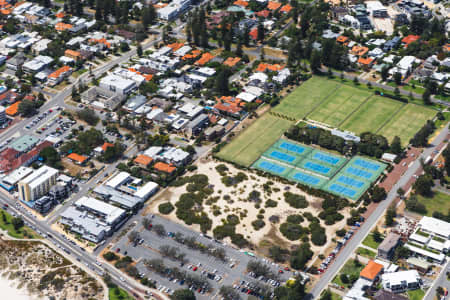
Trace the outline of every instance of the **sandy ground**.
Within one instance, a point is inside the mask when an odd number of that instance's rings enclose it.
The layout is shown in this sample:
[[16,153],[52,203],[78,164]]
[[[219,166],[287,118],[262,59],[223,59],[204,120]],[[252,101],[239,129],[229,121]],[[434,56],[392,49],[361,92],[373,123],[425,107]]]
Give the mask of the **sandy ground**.
[[26,300],[44,299],[36,296],[33,296],[28,293],[25,288],[17,288],[18,283],[2,278],[0,278],[0,289],[2,292],[2,299]]
[[[295,186],[273,181],[272,190],[270,194],[264,192],[262,185],[272,180],[256,175],[256,173],[251,171],[244,171],[249,179],[234,186],[228,187],[221,182],[221,175],[216,171],[215,167],[221,163],[210,158],[201,160],[197,165],[199,169],[188,175],[199,174],[204,174],[208,176],[210,185],[214,187],[214,192],[211,197],[217,197],[220,199],[211,205],[203,204],[203,209],[212,220],[213,224],[212,228],[222,224],[222,219],[231,214],[241,215],[240,222],[236,227],[236,232],[242,234],[255,245],[259,245],[263,241],[268,241],[281,246],[288,247],[300,243],[299,241],[293,242],[285,239],[278,230],[278,225],[284,223],[287,217],[292,214],[300,214],[309,212],[316,217],[320,212],[322,199],[307,194],[299,189]],[[158,196],[149,206],[146,213],[158,213],[158,204],[168,201],[175,205],[181,195],[186,192],[186,185],[179,187],[173,187],[169,188]],[[306,208],[302,209],[296,209],[290,206],[284,199],[284,193],[288,190],[292,193],[305,196],[310,205]],[[319,247],[311,244],[313,251],[319,253],[323,252],[331,241],[331,238],[335,236],[335,231],[344,227],[346,222],[345,219],[331,226],[326,226],[321,220],[321,225],[325,228],[328,239],[327,243],[323,246]],[[264,209],[264,221],[266,225],[261,229],[256,231],[250,223],[257,219],[260,209]],[[261,192],[261,208],[255,208],[255,202],[251,202],[247,199],[249,194],[253,190]],[[231,176],[236,175],[240,170],[229,164],[224,164],[229,168],[228,175]],[[278,203],[275,208],[265,207],[264,203],[269,199],[273,200]],[[280,220],[279,224],[273,224],[269,221],[269,217],[275,215],[279,216]],[[176,222],[184,224],[183,221],[176,219],[175,210],[167,217]],[[309,225],[306,219],[300,225],[305,227]],[[193,224],[192,228],[199,231],[200,227]],[[220,214],[215,216],[212,211],[220,211]],[[230,196],[230,200],[224,200],[225,195]],[[340,212],[346,216],[349,210]],[[212,235],[212,230],[208,233]]]

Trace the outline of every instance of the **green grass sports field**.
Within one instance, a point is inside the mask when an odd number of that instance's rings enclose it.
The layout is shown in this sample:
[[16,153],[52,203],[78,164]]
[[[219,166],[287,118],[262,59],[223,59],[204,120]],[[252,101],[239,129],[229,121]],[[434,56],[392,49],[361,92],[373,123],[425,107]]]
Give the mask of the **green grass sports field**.
[[232,142],[228,144],[218,153],[218,157],[227,161],[231,161],[247,167],[257,160],[265,150],[277,140],[294,123],[290,121],[276,117],[268,113],[266,113],[237,136]]
[[301,119],[313,111],[324,99],[333,94],[340,85],[339,83],[332,81],[325,81],[319,77],[313,77],[305,82],[282,100],[280,104],[273,108],[272,111],[280,113],[287,116],[292,117],[298,120]]
[[414,104],[408,104],[384,97],[374,95],[373,91],[362,85],[356,86],[351,83],[342,82],[338,79],[332,79],[314,76],[293,91],[282,100],[280,104],[271,109],[274,114],[266,113],[249,127],[239,134],[231,143],[227,145],[218,153],[217,157],[248,167],[258,159],[262,153],[280,137],[295,122],[283,119],[283,115],[299,121],[304,118],[322,123],[334,128],[351,131],[358,134],[368,131],[383,135],[391,142],[394,136],[400,137],[404,147],[418,130],[425,124],[426,120],[433,118],[437,111],[432,108]]
[[436,110],[422,106],[417,105],[413,104],[408,104],[397,113],[378,133],[384,136],[391,142],[394,137],[399,136],[402,142],[403,146],[407,145],[409,141],[414,135],[426,122],[426,121],[431,119],[437,114]]
[[372,96],[369,100],[362,105],[357,111],[353,112],[349,118],[340,126],[343,129],[359,134],[368,131],[375,133],[386,124],[397,111],[402,108],[405,104],[401,102],[378,96]]

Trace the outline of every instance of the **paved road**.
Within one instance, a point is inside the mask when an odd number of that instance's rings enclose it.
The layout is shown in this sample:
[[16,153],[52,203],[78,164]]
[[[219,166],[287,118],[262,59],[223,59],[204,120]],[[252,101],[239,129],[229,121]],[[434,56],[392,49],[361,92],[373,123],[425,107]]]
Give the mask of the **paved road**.
[[397,196],[397,192],[398,188],[403,187],[411,178],[421,166],[420,157],[424,159],[428,156],[432,154],[435,149],[447,136],[449,132],[448,126],[446,126],[433,141],[430,146],[423,151],[423,152],[408,169],[389,192],[386,199],[380,203],[372,214],[366,220],[353,237],[341,251],[334,262],[325,273],[321,276],[319,280],[310,292],[309,298],[314,299],[319,297],[322,290],[326,288],[329,283],[336,275],[341,268],[355,250],[370,231],[392,202]]
[[447,272],[450,272],[450,261],[446,263],[441,272],[436,280],[434,280],[433,284],[427,292],[423,300],[434,300],[436,295],[436,290],[438,287],[442,287],[448,289],[446,290],[450,291],[450,282],[447,278]]

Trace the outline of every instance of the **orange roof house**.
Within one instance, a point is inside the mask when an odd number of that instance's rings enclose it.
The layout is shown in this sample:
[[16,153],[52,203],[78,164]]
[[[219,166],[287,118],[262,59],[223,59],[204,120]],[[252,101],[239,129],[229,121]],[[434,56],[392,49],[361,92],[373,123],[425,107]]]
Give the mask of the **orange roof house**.
[[65,18],[63,17],[65,16],[64,12],[60,12],[56,14],[55,13],[55,17],[59,19]]
[[186,60],[198,57],[201,53],[201,51],[197,49],[195,49],[190,52],[192,53],[187,54],[182,57],[182,60]]
[[384,266],[371,260],[364,268],[360,273],[360,277],[362,277],[371,281],[374,281],[377,277],[382,271]]
[[342,36],[337,37],[336,41],[339,43],[344,44],[348,44],[349,40],[349,38],[345,36],[341,35]]
[[200,58],[200,59],[195,62],[196,65],[200,65],[202,66],[204,65],[214,58],[216,56],[214,56],[208,52],[204,53]]
[[48,76],[49,84],[51,85],[55,85],[62,81],[65,76],[70,75],[72,68],[68,66],[63,66],[49,75]]
[[168,44],[167,47],[171,48],[174,53],[176,51],[185,45],[182,43],[171,43],[173,44]]
[[55,25],[55,30],[60,31],[64,31],[72,28],[73,26],[71,24],[67,24],[62,22],[60,22]]
[[281,7],[281,3],[270,1],[269,0],[267,7],[267,9],[274,11],[279,9]]
[[16,102],[8,107],[7,107],[5,111],[7,115],[12,116],[13,116],[17,115],[18,111],[19,105],[21,102],[22,101],[18,101]]
[[358,63],[364,66],[371,66],[373,64],[374,60],[373,58],[364,58],[360,57],[358,60]]
[[135,163],[140,165],[144,167],[148,167],[151,163],[153,160],[152,158],[146,155],[140,154],[134,160]]
[[410,43],[411,43],[416,41],[420,39],[420,36],[416,35],[409,35],[405,37],[400,41],[407,47]]
[[176,169],[176,167],[171,164],[169,164],[161,162],[157,162],[154,166],[154,169],[161,172],[169,173],[169,174],[173,173]]
[[257,28],[254,28],[249,32],[249,36],[254,40],[256,40],[258,35],[258,33]]
[[240,62],[241,58],[237,57],[231,58],[233,57],[228,57],[223,63],[223,65],[225,65],[229,67],[233,67],[238,63]]
[[111,43],[106,40],[106,38],[96,39],[91,38],[90,40],[89,38],[89,42],[95,44],[102,44],[106,46],[108,48],[112,47],[111,46]]
[[256,71],[257,72],[266,72],[267,70],[272,71],[279,71],[285,68],[284,67],[284,66],[277,64],[272,64],[260,63],[257,68]]
[[351,54],[359,56],[363,56],[370,50],[367,47],[355,45],[351,50]]
[[282,6],[280,10],[280,12],[287,13],[289,13],[292,9],[293,7],[291,5],[287,4],[283,6]]
[[269,16],[270,12],[268,10],[264,9],[265,10],[262,10],[258,12],[255,13],[256,16],[266,18]]
[[67,158],[78,164],[82,164],[86,162],[88,158],[85,156],[74,153],[72,153],[68,155]]
[[101,146],[101,148],[104,153],[107,149],[107,148],[112,147],[114,147],[114,144],[106,142]]
[[241,0],[235,0],[237,1],[233,2],[233,5],[237,6],[244,7],[244,8],[248,6],[249,3],[247,1]]
[[64,54],[67,57],[71,58],[75,60],[81,59],[81,54],[80,52],[69,49],[67,49]]

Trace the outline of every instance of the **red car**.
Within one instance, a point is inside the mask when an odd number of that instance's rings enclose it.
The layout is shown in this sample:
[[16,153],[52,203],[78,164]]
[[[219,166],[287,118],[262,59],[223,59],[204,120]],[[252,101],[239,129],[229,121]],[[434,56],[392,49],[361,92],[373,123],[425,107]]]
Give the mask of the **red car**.
[[195,267],[191,270],[195,271],[199,268],[197,267]]
[[290,269],[287,267],[284,268],[285,271],[289,271]]
[[281,274],[285,272],[282,270],[277,271]]
[[120,252],[120,248],[117,248],[116,251],[116,253]]

